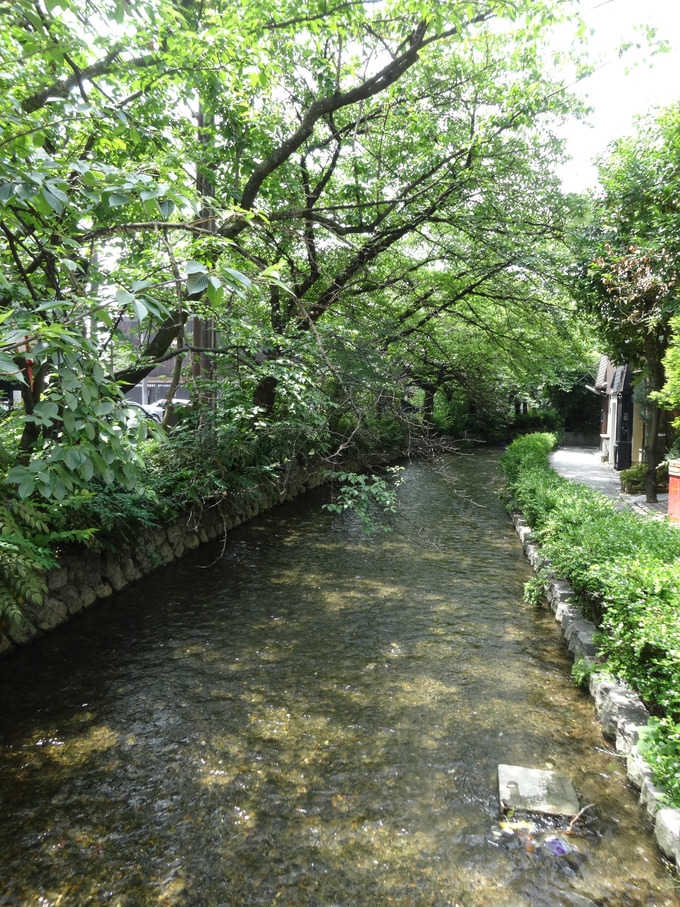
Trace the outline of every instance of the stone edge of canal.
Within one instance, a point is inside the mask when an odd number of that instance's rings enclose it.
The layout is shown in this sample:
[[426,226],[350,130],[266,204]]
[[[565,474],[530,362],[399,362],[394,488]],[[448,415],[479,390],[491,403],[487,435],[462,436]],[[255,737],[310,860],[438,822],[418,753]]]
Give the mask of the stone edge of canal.
[[[637,751],[638,730],[646,725],[649,715],[638,696],[624,683],[603,680],[592,674],[588,688],[605,738],[615,743],[616,754],[626,758],[628,780],[640,793],[640,801],[654,825],[654,837],[660,852],[680,869],[680,810],[661,806],[662,793],[653,783],[651,771]],[[575,604],[575,594],[568,582],[550,574],[547,593],[549,606],[561,628],[570,653],[576,658],[582,658],[588,663],[593,663],[596,653],[594,638],[595,626],[583,616]],[[532,539],[532,533],[521,512],[515,511],[512,515],[512,522],[523,546],[525,554],[533,568],[549,567],[549,562],[542,558],[539,547]]]

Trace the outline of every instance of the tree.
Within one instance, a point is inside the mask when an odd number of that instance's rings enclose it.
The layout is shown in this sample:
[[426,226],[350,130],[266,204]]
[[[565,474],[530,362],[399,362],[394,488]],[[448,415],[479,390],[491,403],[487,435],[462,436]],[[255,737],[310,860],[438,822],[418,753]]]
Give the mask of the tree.
[[590,261],[583,274],[581,289],[586,308],[594,315],[607,353],[618,361],[642,368],[650,391],[645,449],[648,470],[645,485],[647,501],[656,501],[656,467],[664,454],[659,439],[661,419],[658,402],[665,381],[664,360],[670,336],[670,321],[678,306],[677,290],[680,273],[680,211],[678,203],[678,175],[680,171],[680,105],[640,121],[636,134],[615,143],[608,157],[599,167],[603,193],[594,203],[592,222],[585,232],[585,258]]
[[[173,387],[182,380],[192,388],[198,411],[189,424],[205,452],[218,440],[231,469],[265,469],[266,460],[330,449],[365,437],[391,406],[395,419],[410,384],[424,388],[426,421],[436,394],[489,397],[502,376],[509,384],[537,379],[538,363],[555,359],[548,338],[565,340],[570,313],[560,294],[562,202],[550,167],[561,151],[552,126],[578,108],[563,86],[544,75],[544,35],[563,16],[561,0],[311,2],[302,10],[296,0],[251,0],[243,3],[106,0],[93,6],[70,0],[19,0],[1,11],[0,50],[2,137],[0,141],[0,371],[21,386],[22,408],[1,431],[7,499],[62,499],[90,482],[134,484],[139,475],[138,442],[145,438],[145,422],[132,432],[121,396],[163,362],[174,361]],[[252,439],[246,460],[238,458],[238,444]]]
[[[557,2],[476,4],[411,4],[312,6],[301,14],[295,3],[250,4],[236,11],[231,4],[104,4],[88,17],[73,0],[61,0],[42,6],[27,2],[13,5],[2,49],[5,66],[19,73],[6,96],[3,178],[5,256],[12,276],[7,298],[40,317],[28,337],[36,376],[25,399],[28,416],[42,400],[45,365],[34,342],[46,322],[93,324],[94,350],[111,353],[109,376],[123,390],[133,385],[166,357],[204,354],[210,345],[185,334],[185,324],[203,296],[212,309],[267,267],[277,268],[282,281],[271,282],[269,308],[274,328],[308,329],[345,298],[375,284],[370,271],[408,240],[464,216],[476,234],[493,231],[500,209],[489,204],[474,225],[469,214],[502,166],[507,175],[520,154],[557,153],[549,138],[540,143],[533,124],[570,111],[569,96],[542,76],[539,31],[557,18]],[[147,337],[140,355],[123,342],[118,327],[133,318]],[[16,348],[17,328],[5,345],[5,370],[26,370]],[[271,410],[275,381],[265,374],[254,399]],[[491,278],[518,267],[511,253],[491,263]],[[27,450],[43,433],[38,423],[28,421],[23,446]],[[505,31],[485,29],[486,22],[508,16]],[[484,272],[479,267],[469,279],[478,287]],[[503,217],[512,202],[505,191]],[[555,214],[545,211],[537,229]]]

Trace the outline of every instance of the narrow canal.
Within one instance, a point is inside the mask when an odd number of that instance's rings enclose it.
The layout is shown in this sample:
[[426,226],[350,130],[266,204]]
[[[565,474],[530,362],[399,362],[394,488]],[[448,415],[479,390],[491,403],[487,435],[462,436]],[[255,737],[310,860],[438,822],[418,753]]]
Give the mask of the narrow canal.
[[[205,907],[252,905],[507,907],[680,904],[677,883],[656,853],[648,825],[626,781],[624,767],[604,743],[589,700],[569,682],[570,663],[552,616],[522,603],[522,589],[531,572],[496,493],[500,481],[495,453],[406,467],[397,532],[367,540],[350,524],[320,511],[321,495],[308,495],[232,533],[222,559],[219,546],[202,550],[0,664],[0,905],[99,905]],[[503,827],[498,813],[496,767],[501,762],[553,769],[571,775],[582,804],[596,804],[580,825],[584,834],[557,847],[547,828]]]

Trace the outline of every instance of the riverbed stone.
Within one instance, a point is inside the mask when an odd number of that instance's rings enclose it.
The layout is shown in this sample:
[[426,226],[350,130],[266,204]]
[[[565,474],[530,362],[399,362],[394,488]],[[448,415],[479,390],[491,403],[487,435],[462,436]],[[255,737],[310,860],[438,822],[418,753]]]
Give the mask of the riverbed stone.
[[210,523],[206,530],[207,536],[209,541],[214,541],[219,535],[220,531],[215,523]]
[[181,558],[185,552],[186,548],[184,541],[185,535],[184,527],[178,524],[169,527],[167,534],[168,542],[177,558]]
[[103,563],[103,568],[102,573],[103,579],[109,583],[115,591],[119,591],[123,589],[127,583],[120,563],[114,555],[107,554]]
[[97,599],[97,595],[93,587],[87,584],[83,584],[79,591],[82,607],[86,608],[91,606]]
[[565,604],[562,608],[559,622],[563,630],[565,637],[567,636],[576,621],[582,621],[583,619],[580,611],[576,606],[569,604]]
[[122,563],[122,569],[127,583],[131,583],[136,581],[141,578],[141,572],[131,556],[127,556]]
[[104,581],[102,581],[95,589],[96,595],[99,600],[103,600],[109,597],[113,594],[113,590],[110,584]]
[[541,770],[519,766],[500,764],[498,768],[499,800],[502,812],[511,809],[557,816],[575,816],[579,810],[579,801],[572,782],[568,777],[553,771]]
[[136,553],[136,559],[140,570],[143,575],[148,574],[161,565],[162,561],[157,549],[151,546],[147,546]]
[[579,611],[576,616],[572,616],[566,623],[564,635],[567,642],[570,642],[572,638],[576,636],[580,633],[594,632],[594,626],[592,623],[581,616]]
[[526,557],[534,569],[538,569],[541,562],[539,547],[535,543],[529,542],[524,547]]
[[601,712],[603,701],[609,690],[616,686],[614,681],[600,674],[592,674],[589,679],[589,692],[594,702],[596,714],[599,718]]
[[24,619],[22,623],[7,630],[7,635],[11,642],[17,645],[21,645],[25,644],[34,638],[39,632],[30,620]]
[[661,808],[656,816],[655,827],[654,833],[657,844],[666,857],[675,861],[676,865],[680,866],[680,810],[668,808]]
[[85,606],[82,600],[79,588],[69,583],[70,584],[59,592],[59,598],[66,605],[69,616],[79,613]]
[[198,532],[191,530],[186,533],[184,541],[185,547],[189,550],[194,550],[200,546],[200,540]]
[[100,584],[102,576],[102,564],[101,557],[90,555],[83,562],[82,579],[74,581],[83,583],[95,588]]
[[175,554],[173,549],[167,541],[166,541],[161,544],[159,550],[159,554],[165,564],[168,564],[175,560]]

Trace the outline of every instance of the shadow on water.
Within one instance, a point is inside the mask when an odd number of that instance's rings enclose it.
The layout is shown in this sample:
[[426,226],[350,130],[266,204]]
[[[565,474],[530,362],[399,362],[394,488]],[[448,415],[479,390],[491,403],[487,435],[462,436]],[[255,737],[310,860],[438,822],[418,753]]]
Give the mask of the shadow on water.
[[[0,664],[3,715],[0,721],[0,905],[265,905],[656,905],[679,904],[676,884],[654,849],[650,830],[625,779],[625,767],[603,742],[590,702],[569,683],[570,663],[552,617],[521,602],[529,567],[493,488],[499,477],[494,454],[444,460],[437,468],[409,465],[400,495],[402,516],[392,534],[366,540],[352,526],[322,512],[317,494],[272,512],[231,535],[224,557],[213,564],[220,547],[197,552]],[[597,804],[560,856],[545,845],[554,821],[536,829],[500,826],[495,769],[500,761],[569,773],[582,801]]]

